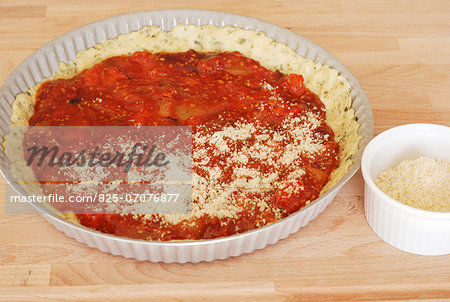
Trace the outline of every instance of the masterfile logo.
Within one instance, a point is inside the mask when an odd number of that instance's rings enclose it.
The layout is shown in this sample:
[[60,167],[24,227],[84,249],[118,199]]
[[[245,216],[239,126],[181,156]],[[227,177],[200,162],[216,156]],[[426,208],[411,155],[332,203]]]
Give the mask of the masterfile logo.
[[[102,127],[37,126],[33,127],[15,127],[11,129],[15,141],[9,141],[9,147],[16,151],[10,159],[12,169],[16,172],[13,187],[23,190],[20,195],[16,190],[6,190],[6,201],[14,205],[34,203],[50,205],[59,211],[67,211],[76,213],[123,214],[143,214],[188,213],[191,208],[192,184],[192,135],[190,127],[142,127],[126,126]],[[14,206],[12,212],[24,212]]]

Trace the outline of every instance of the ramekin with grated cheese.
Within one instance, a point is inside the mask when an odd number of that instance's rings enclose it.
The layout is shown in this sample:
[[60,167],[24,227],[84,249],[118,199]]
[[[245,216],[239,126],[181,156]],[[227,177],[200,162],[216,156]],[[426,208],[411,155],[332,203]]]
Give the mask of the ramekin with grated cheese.
[[364,206],[366,218],[370,226],[377,235],[391,245],[407,252],[424,255],[437,255],[450,254],[450,221],[449,198],[450,127],[430,124],[411,124],[392,128],[378,135],[367,145],[362,158],[362,172],[365,182]]

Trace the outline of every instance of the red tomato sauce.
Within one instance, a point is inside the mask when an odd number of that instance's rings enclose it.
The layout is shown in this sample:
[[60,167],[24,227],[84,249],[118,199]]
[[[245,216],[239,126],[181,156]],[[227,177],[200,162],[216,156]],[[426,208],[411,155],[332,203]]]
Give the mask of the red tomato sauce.
[[[240,120],[262,123],[271,131],[278,129],[286,118],[304,115],[306,111],[318,114],[323,120],[316,134],[324,139],[326,151],[319,157],[311,159],[305,158],[306,175],[297,185],[305,188],[301,193],[293,196],[286,194],[286,188],[274,188],[270,205],[282,214],[277,216],[269,211],[255,213],[249,209],[243,211],[238,219],[227,219],[220,224],[216,217],[205,216],[193,218],[190,224],[162,224],[160,216],[156,215],[150,220],[138,215],[98,214],[77,214],[81,224],[99,231],[116,235],[151,240],[198,239],[213,238],[235,234],[268,224],[299,210],[309,201],[316,199],[339,162],[339,146],[334,140],[333,130],[325,123],[325,108],[319,97],[304,86],[303,77],[295,74],[285,75],[278,71],[270,71],[255,61],[237,52],[211,53],[201,53],[191,50],[179,53],[152,53],[143,51],[128,55],[111,57],[71,78],[48,81],[42,84],[36,95],[35,112],[29,121],[30,126],[169,126],[192,126],[194,134],[200,126],[209,125],[210,132],[231,125]],[[219,159],[211,161],[211,165],[219,164]],[[278,105],[279,99],[289,106]],[[280,142],[281,149],[288,143]],[[265,84],[272,89],[263,89]]]

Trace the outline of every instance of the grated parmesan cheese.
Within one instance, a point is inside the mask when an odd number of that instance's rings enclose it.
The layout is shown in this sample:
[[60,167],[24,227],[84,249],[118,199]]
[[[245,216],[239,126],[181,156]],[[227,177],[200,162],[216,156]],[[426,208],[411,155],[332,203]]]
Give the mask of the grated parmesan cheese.
[[379,174],[375,181],[376,185],[383,191],[392,198],[413,207],[431,211],[450,212],[450,160],[438,159],[433,159],[423,156],[416,159],[403,161],[398,165]]
[[[268,203],[277,189],[284,188],[286,193],[293,194],[305,188],[297,183],[306,176],[302,157],[311,157],[320,156],[325,150],[326,139],[316,136],[315,131],[321,124],[320,117],[308,110],[304,116],[293,118],[287,117],[278,131],[269,130],[258,122],[239,121],[212,133],[207,125],[200,126],[193,134],[193,158],[192,199],[193,205],[191,214],[181,215],[166,214],[157,217],[167,224],[186,223],[194,218],[199,218],[205,215],[221,220],[226,219],[236,219],[246,209],[254,209],[259,212],[272,211],[276,217],[281,218],[282,213],[278,209],[269,207]],[[289,171],[287,175],[280,175],[279,170]],[[153,215],[145,215],[145,219],[154,219]],[[284,147],[280,148],[281,141],[287,143]],[[229,178],[225,177],[225,170],[230,174]],[[211,162],[215,158],[219,162]]]

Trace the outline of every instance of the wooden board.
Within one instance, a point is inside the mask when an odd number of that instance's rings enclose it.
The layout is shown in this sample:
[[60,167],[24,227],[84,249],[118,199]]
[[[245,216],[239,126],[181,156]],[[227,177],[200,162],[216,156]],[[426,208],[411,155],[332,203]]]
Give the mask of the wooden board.
[[[450,255],[429,257],[412,255],[391,247],[376,236],[365,221],[363,210],[363,180],[359,171],[345,186],[325,212],[305,228],[274,245],[247,255],[209,263],[189,264],[167,264],[143,262],[106,254],[81,244],[59,232],[37,215],[0,215],[0,300],[77,300],[81,301],[98,300],[218,300],[323,300],[396,300],[400,299],[439,300],[450,299]],[[174,0],[159,1],[149,0],[132,1],[70,0],[1,0],[0,8],[0,84],[32,52],[63,33],[99,19],[128,12],[170,8],[203,8],[248,15],[288,28],[318,43],[337,56],[356,76],[368,94],[374,113],[376,134],[397,125],[419,122],[429,122],[450,125],[450,1],[342,1],[338,0],[314,1],[247,1],[227,0],[219,1],[195,0],[190,2]]]

